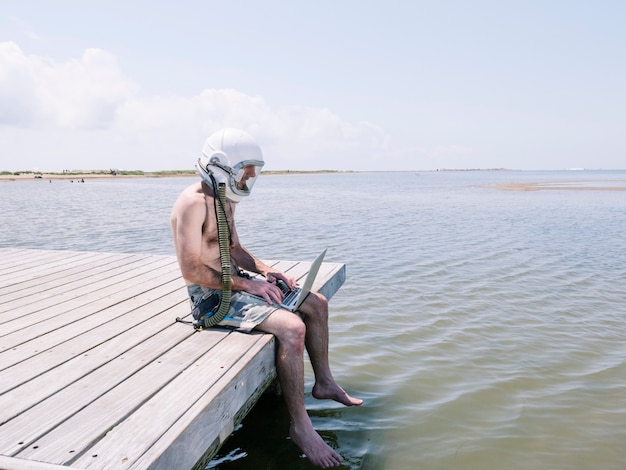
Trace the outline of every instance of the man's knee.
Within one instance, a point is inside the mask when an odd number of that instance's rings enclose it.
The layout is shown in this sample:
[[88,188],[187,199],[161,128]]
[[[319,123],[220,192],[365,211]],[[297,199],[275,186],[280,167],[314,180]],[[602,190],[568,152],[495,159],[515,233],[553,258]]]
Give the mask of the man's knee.
[[324,296],[316,292],[311,292],[301,307],[300,310],[304,317],[305,323],[316,322],[328,322],[328,301]]
[[279,341],[283,340],[283,344],[297,353],[300,354],[304,351],[304,340],[306,336],[306,326],[300,317],[293,315],[294,318],[285,325],[284,334],[282,338],[279,338]]
[[297,350],[304,350],[304,345],[306,333],[306,327],[302,319],[296,315],[292,314],[289,316],[285,317],[281,334],[278,340],[282,342],[286,345]]
[[320,305],[321,307],[327,310],[328,308],[328,301],[325,296],[318,292],[314,292],[314,296],[317,301]]

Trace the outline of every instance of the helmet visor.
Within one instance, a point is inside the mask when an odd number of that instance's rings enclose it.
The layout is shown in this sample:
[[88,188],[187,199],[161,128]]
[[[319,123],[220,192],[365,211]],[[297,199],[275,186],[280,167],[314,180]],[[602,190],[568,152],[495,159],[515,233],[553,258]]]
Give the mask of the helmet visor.
[[231,175],[230,182],[231,189],[236,195],[245,196],[249,195],[255,183],[258,176],[260,175],[264,162],[260,160],[247,160],[238,163],[233,167],[233,171]]

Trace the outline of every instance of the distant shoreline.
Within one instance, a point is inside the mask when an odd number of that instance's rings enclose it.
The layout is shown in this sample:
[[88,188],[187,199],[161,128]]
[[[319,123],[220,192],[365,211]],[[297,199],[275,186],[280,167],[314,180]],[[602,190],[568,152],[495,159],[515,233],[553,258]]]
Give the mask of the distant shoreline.
[[[54,180],[68,180],[72,181],[76,180],[111,179],[146,178],[198,177],[195,170],[181,170],[179,171],[158,171],[154,172],[134,171],[127,171],[114,172],[98,171],[56,172],[4,172],[0,173],[0,181],[25,181]],[[313,171],[295,170],[282,170],[274,171],[270,170],[261,172],[265,175],[302,174],[330,174],[359,173],[356,171],[351,171],[317,170]]]
[[[78,170],[67,172],[9,171],[0,171],[0,182],[4,181],[53,180],[110,179],[121,178],[160,178],[183,177],[195,177],[198,173],[194,170],[165,170],[152,172],[148,171],[134,170],[129,171],[121,170]],[[358,170],[263,170],[262,175],[296,175],[319,174],[349,174],[390,172],[397,173],[415,173],[448,172],[481,172],[504,171],[520,171],[503,168],[482,168],[455,169],[442,168],[429,170],[370,170],[366,171]]]
[[8,171],[0,172],[0,181],[61,180],[102,179],[133,178],[152,178],[184,176],[193,176],[197,173],[191,170],[150,172],[136,171],[115,171],[93,170],[86,170],[82,171],[62,172],[48,172],[26,171],[10,172]]
[[[487,185],[482,187],[508,191],[532,191],[555,190],[595,191],[626,191],[626,185],[621,186],[613,185],[597,185],[605,181],[562,181],[558,182],[526,182],[508,183],[492,185]],[[619,183],[624,181],[615,181]]]
[[[26,171],[14,172],[0,172],[0,182],[25,181],[49,181],[58,180],[74,182],[81,182],[92,180],[137,179],[156,178],[197,178],[198,176],[195,170],[170,170],[150,172],[146,171],[121,171],[87,170],[86,171],[64,172],[30,172]],[[615,181],[615,185],[601,184],[596,180],[574,180],[572,181],[546,182],[513,182],[481,186],[487,188],[508,191],[538,191],[547,190],[626,191],[626,182],[622,180]],[[378,171],[334,170],[268,170],[261,173],[265,175],[300,175],[378,173]],[[399,171],[397,173],[410,173],[463,172],[522,171],[499,168],[492,169],[464,169],[413,170]]]

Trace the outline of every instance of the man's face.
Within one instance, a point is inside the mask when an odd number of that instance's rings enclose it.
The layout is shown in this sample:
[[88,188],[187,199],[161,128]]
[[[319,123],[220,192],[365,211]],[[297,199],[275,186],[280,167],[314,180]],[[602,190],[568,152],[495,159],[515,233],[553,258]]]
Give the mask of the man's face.
[[244,190],[248,190],[246,182],[247,183],[248,179],[256,177],[255,165],[248,165],[243,168],[243,174],[239,181],[236,183],[237,189],[244,191]]

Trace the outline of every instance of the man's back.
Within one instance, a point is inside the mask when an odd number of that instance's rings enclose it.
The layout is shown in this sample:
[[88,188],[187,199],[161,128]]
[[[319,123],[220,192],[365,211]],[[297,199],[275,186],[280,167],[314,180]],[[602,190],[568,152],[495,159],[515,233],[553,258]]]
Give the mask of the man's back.
[[[217,271],[221,269],[217,232],[217,224],[215,210],[215,202],[211,190],[201,182],[197,182],[188,187],[180,194],[173,207],[170,218],[173,239],[177,255],[181,260],[181,257],[193,256],[203,264]],[[233,218],[235,205],[226,201],[226,211],[229,222],[231,237],[236,237]]]

